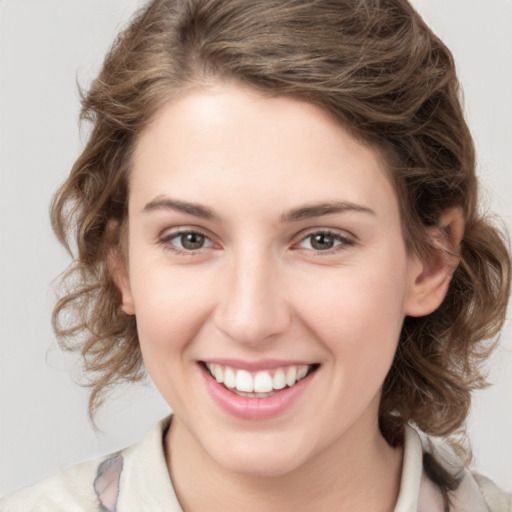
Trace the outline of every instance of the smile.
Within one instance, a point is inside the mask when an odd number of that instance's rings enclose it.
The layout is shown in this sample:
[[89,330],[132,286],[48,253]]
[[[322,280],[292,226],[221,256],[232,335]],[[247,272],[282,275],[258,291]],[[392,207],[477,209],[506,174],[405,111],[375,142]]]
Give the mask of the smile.
[[270,361],[262,361],[258,363],[250,363],[242,361],[238,364],[227,361],[202,361],[199,365],[205,386],[211,398],[223,411],[234,417],[245,420],[268,420],[286,413],[286,411],[291,410],[312,383],[320,368],[320,364],[289,363]]
[[253,372],[224,365],[206,362],[205,365],[211,375],[219,384],[223,384],[226,388],[239,395],[254,398],[264,398],[273,395],[275,391],[283,390],[284,388],[293,386],[299,381],[303,379],[313,370],[316,365],[294,365]]
[[204,384],[211,398],[222,410],[232,416],[245,420],[267,420],[285,414],[287,410],[292,409],[294,405],[311,385],[318,371],[320,364],[289,363],[272,361],[261,361],[257,363],[250,363],[242,361],[236,363],[227,361],[199,361]]

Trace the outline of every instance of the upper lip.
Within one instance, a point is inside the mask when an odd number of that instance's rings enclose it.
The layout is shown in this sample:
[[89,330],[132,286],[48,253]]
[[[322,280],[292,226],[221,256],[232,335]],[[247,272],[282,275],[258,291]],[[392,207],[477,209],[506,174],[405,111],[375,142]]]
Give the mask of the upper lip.
[[272,359],[266,359],[254,361],[250,361],[238,359],[226,358],[210,358],[202,360],[203,363],[211,363],[249,371],[269,370],[291,366],[308,365],[317,364],[306,361],[296,360]]

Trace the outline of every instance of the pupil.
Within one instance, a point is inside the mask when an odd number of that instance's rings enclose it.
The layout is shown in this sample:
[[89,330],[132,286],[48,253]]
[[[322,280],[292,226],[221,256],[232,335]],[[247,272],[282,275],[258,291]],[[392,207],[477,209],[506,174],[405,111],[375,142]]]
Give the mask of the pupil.
[[181,240],[182,245],[185,249],[190,250],[198,249],[202,247],[204,243],[204,236],[200,234],[196,233],[189,233],[182,235]]
[[332,248],[334,241],[333,237],[327,234],[317,234],[313,235],[311,243],[312,247],[317,250],[323,250]]

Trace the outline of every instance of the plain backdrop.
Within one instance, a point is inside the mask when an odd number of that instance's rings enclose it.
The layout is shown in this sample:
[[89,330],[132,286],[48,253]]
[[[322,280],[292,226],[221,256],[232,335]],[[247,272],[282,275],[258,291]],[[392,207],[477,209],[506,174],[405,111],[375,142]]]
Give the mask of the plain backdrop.
[[[53,238],[48,219],[48,206],[52,193],[67,174],[82,145],[77,119],[79,107],[76,80],[85,86],[98,70],[103,56],[114,36],[141,2],[133,0],[0,0],[0,289],[0,495],[59,471],[74,463],[107,453],[138,441],[153,424],[170,410],[150,384],[120,391],[99,414],[100,433],[95,433],[86,416],[87,391],[73,383],[79,374],[74,356],[61,354],[55,343],[50,324],[56,276],[65,268],[69,259]],[[512,66],[512,2],[508,0],[414,0],[414,5],[454,52],[464,92],[467,116],[477,144],[478,164],[485,201],[510,227],[512,215]],[[512,338],[509,324],[502,337],[502,344],[491,363],[491,380],[496,385],[476,395],[468,427],[475,455],[475,467],[512,492]]]

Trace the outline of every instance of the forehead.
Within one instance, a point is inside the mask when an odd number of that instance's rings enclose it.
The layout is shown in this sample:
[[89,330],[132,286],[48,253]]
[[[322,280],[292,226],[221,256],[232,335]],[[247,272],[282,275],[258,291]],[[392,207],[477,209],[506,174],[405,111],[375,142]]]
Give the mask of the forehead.
[[190,92],[181,97],[170,101],[159,110],[151,123],[139,138],[132,162],[131,193],[130,201],[148,200],[166,193],[188,200],[196,201],[199,193],[205,201],[218,200],[220,192],[239,197],[241,201],[253,201],[256,197],[275,211],[280,206],[294,207],[293,203],[338,200],[364,204],[373,208],[396,209],[397,201],[383,158],[379,151],[359,141],[329,115],[314,105],[287,97],[265,97],[243,87],[229,85]]

